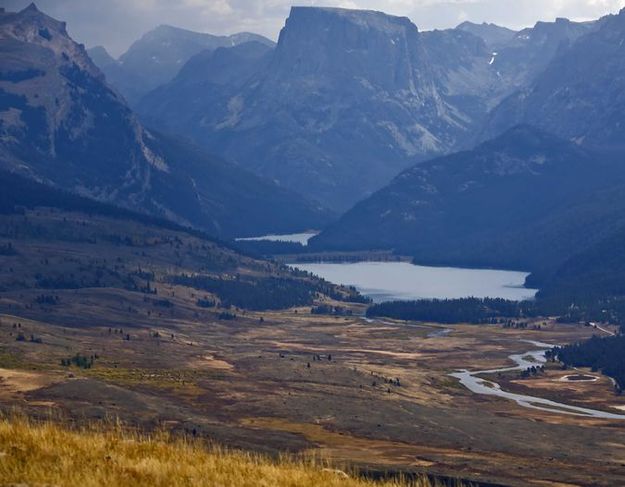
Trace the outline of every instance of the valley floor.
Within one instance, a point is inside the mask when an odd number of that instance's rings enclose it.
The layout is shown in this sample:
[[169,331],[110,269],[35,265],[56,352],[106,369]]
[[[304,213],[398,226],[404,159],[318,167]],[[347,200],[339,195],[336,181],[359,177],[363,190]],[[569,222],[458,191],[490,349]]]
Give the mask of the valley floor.
[[[456,325],[444,328],[434,325],[366,321],[362,318],[311,316],[307,308],[273,313],[247,313],[233,321],[191,320],[193,303],[180,298],[173,314],[151,319],[135,318],[111,311],[110,298],[134,301],[129,306],[145,317],[144,303],[132,293],[102,289],[61,292],[62,305],[50,310],[32,308],[16,315],[8,312],[6,294],[0,300],[4,313],[0,318],[0,401],[7,412],[16,408],[32,416],[86,424],[113,417],[146,431],[162,428],[235,447],[272,454],[284,451],[328,458],[337,465],[382,470],[414,471],[508,485],[616,485],[625,483],[625,422],[577,417],[523,408],[510,401],[472,394],[447,374],[459,368],[488,369],[506,365],[508,355],[529,349],[525,339],[557,344],[588,337],[594,331],[584,326],[549,323],[540,330],[517,330],[491,326]],[[559,380],[569,373],[551,365],[544,376],[528,379],[504,375],[496,380],[506,388],[582,406],[613,411],[625,407],[625,399],[613,395],[608,378],[585,383]],[[97,357],[90,369],[61,365],[61,359],[78,354]],[[41,343],[16,340],[15,322],[23,333],[41,338]],[[121,334],[112,331],[122,323],[135,323]],[[83,309],[81,326],[72,319],[78,308]]]
[[[371,475],[382,472],[408,472],[514,486],[625,485],[625,421],[574,416],[525,408],[505,399],[471,393],[449,374],[459,369],[488,370],[505,367],[511,354],[522,354],[532,349],[527,339],[555,345],[573,342],[604,331],[542,319],[524,329],[459,324],[448,326],[363,319],[364,305],[332,301],[329,296],[345,300],[344,293],[273,263],[255,260],[186,232],[107,217],[41,210],[0,217],[0,411],[78,427],[113,421],[142,432],[166,431],[172,435],[273,456],[288,453],[325,459],[339,468],[366,470]],[[614,396],[610,379],[588,371],[564,371],[556,364],[547,364],[546,372],[523,380],[517,371],[488,377],[507,390],[551,399],[558,402],[617,413],[625,408],[625,398]],[[255,304],[274,303],[270,278],[292,279],[279,289],[279,298],[301,299],[295,291],[309,285],[329,293],[315,292],[314,303],[351,309],[353,316],[312,315],[310,305],[270,313],[222,307],[221,297],[186,285],[204,285],[193,279],[170,279],[197,274],[232,283],[250,282],[244,292],[226,292],[225,297]],[[4,436],[0,439],[0,469],[10,454],[22,451]],[[244,300],[251,291],[260,289],[269,294],[261,300]],[[593,376],[593,380],[561,380],[572,373]],[[64,458],[52,452],[49,458]]]

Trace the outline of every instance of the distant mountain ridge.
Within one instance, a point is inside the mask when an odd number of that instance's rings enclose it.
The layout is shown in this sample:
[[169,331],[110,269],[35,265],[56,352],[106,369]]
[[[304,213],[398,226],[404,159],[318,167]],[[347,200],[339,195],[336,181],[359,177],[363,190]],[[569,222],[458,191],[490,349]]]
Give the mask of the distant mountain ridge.
[[[223,53],[241,75],[229,78],[229,83],[214,84],[210,72],[218,69],[209,55],[193,58],[174,80],[146,95],[136,107],[149,125],[186,136],[262,176],[341,212],[386,184],[402,170],[420,161],[473,146],[479,137],[490,110],[519,89],[529,85],[559,51],[593,28],[591,24],[566,21],[542,22],[519,33],[492,25],[462,24],[456,29],[422,32],[408,19],[373,11],[312,7],[293,7],[275,49],[254,60]],[[226,61],[220,68],[229,71]]]
[[456,30],[459,30],[470,33],[484,40],[484,41],[489,48],[495,50],[504,46],[513,39],[518,32],[508,28],[499,26],[495,24],[486,22],[479,24],[467,21],[457,25]]
[[487,138],[497,134],[518,123],[528,123],[583,145],[604,147],[619,150],[625,149],[625,76],[625,64],[622,57],[625,52],[625,8],[617,15],[606,16],[592,25],[592,30],[558,53],[546,69],[528,86],[506,99],[491,115],[483,136]]
[[[490,53],[481,40],[467,33],[446,34],[454,58],[430,56],[426,47],[430,34],[422,34],[406,17],[394,17],[378,12],[328,8],[294,7],[281,33],[277,46],[255,73],[223,92],[209,104],[190,117],[188,106],[199,97],[195,93],[188,97],[188,103],[179,105],[171,100],[181,100],[189,83],[200,87],[206,75],[186,68],[174,82],[146,97],[139,105],[140,112],[155,126],[190,135],[199,143],[214,147],[219,154],[304,195],[340,209],[346,208],[393,177],[397,172],[410,164],[447,150],[469,139],[472,129],[485,114],[482,106],[484,86],[496,82],[494,74],[487,71]],[[480,74],[469,81],[459,81],[459,70],[468,71],[481,63]],[[471,85],[459,95],[457,87],[467,83]],[[441,72],[453,80],[439,82]],[[470,51],[471,59],[459,59]],[[472,47],[462,45],[467,40]]]
[[625,183],[625,169],[619,161],[600,154],[589,152],[571,143],[527,126],[519,126],[475,148],[419,164],[402,173],[388,186],[361,202],[309,242],[310,248],[333,250],[392,249],[401,254],[412,255],[417,263],[477,267],[491,267],[538,271],[544,276],[569,257],[611,233],[614,227],[625,223],[625,202],[620,187]]
[[254,41],[273,48],[274,43],[265,37],[251,33],[239,33],[227,36],[219,36],[191,31],[167,25],[161,25],[148,32],[131,45],[129,49],[115,61],[110,55],[102,56],[102,46],[88,51],[95,56],[94,61],[105,74],[110,83],[118,89],[132,105],[144,95],[153,89],[172,80],[188,60],[204,50],[212,51],[221,47],[231,47],[242,43]]
[[328,213],[311,203],[218,158],[207,155],[193,146],[145,129],[119,95],[106,84],[104,76],[94,64],[83,47],[70,39],[63,23],[50,18],[33,5],[17,13],[3,12],[0,18],[0,168],[96,199],[167,218],[182,224],[197,227],[219,236],[237,236],[317,227],[327,220]]

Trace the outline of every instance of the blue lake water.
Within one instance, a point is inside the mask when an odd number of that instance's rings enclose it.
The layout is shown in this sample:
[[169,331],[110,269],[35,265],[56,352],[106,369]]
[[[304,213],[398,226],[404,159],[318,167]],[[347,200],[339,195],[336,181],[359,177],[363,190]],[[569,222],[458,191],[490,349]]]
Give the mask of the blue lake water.
[[292,266],[312,273],[336,284],[355,286],[361,293],[372,298],[374,302],[397,300],[433,299],[450,299],[468,297],[483,297],[501,298],[519,301],[533,298],[538,290],[524,288],[523,285],[528,273],[511,271],[418,266],[403,262],[359,262],[357,263],[305,263],[289,264]]

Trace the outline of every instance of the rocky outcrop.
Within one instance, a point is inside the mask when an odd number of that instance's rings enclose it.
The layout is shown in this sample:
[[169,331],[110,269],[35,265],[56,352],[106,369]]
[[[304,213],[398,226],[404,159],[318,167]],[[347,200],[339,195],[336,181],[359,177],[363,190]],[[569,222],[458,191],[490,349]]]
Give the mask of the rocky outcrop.
[[[199,86],[208,78],[205,70],[185,68],[173,84],[147,97],[140,105],[141,112],[156,124],[187,135],[259,174],[337,209],[344,209],[390,180],[399,171],[412,163],[451,150],[470,138],[473,128],[481,121],[486,109],[481,102],[495,80],[488,68],[490,53],[482,41],[471,34],[451,31],[435,35],[421,34],[409,19],[376,12],[326,8],[295,7],[291,11],[274,52],[258,66],[257,71],[224,90],[206,89],[204,97],[210,100],[201,111],[189,116],[189,102],[178,109],[171,100],[184,98],[182,87],[191,84]],[[429,50],[435,38],[440,38],[450,49]],[[465,73],[471,73],[471,79],[462,79]],[[189,99],[200,100],[194,93]]]
[[239,168],[184,144],[145,129],[120,95],[106,84],[103,74],[93,63],[82,45],[75,43],[67,34],[64,24],[45,15],[32,5],[19,13],[1,13],[0,21],[0,167],[82,195],[162,216],[221,235],[237,236],[242,232],[248,233],[298,230],[319,226],[327,216],[324,211],[294,195]]
[[527,88],[520,90],[504,102],[494,111],[483,137],[499,133],[520,122],[531,124],[580,144],[622,150],[625,146],[625,65],[622,60],[625,49],[625,9],[618,14],[605,17],[596,23],[591,31],[560,51],[544,72]]

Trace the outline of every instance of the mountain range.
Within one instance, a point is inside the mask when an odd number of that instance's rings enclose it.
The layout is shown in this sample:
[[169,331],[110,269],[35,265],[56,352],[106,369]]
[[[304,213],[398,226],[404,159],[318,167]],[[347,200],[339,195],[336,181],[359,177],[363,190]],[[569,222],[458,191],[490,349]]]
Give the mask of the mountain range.
[[620,160],[604,154],[590,151],[529,126],[517,126],[500,136],[473,149],[438,158],[415,166],[397,176],[391,184],[357,205],[309,243],[312,249],[391,249],[401,254],[411,255],[419,263],[529,270],[546,273],[571,256],[610,234],[615,226],[625,225],[625,201],[623,189],[625,169]]
[[[20,12],[0,14],[0,167],[43,183],[229,237],[325,228],[309,245],[315,251],[389,249],[412,257],[418,263],[511,268],[532,271],[531,283],[549,286],[582,271],[592,249],[616,249],[625,221],[625,171],[623,156],[625,10],[590,23],[558,19],[516,31],[489,24],[464,23],[453,29],[421,32],[409,19],[371,11],[294,6],[276,44],[252,33],[221,37],[162,26],[149,32],[117,61],[102,48],[86,49],[69,38],[62,22],[54,21],[32,6]],[[331,224],[335,212],[345,213]]]
[[[545,295],[566,294],[572,298],[590,292],[588,286],[618,294],[625,283],[621,271],[625,202],[623,151],[625,108],[621,100],[625,89],[623,54],[625,34],[625,14],[625,10],[592,22],[575,24],[561,18],[552,24],[539,23],[530,31],[520,31],[493,59],[493,66],[505,73],[503,66],[520,69],[524,63],[509,60],[537,59],[544,65],[525,85],[507,96],[490,111],[478,140],[485,141],[476,147],[415,165],[398,176],[387,186],[360,202],[310,242],[311,249],[389,249],[412,256],[419,263],[519,269],[533,271],[527,282],[536,287],[545,287]],[[523,43],[536,45],[521,56]]]
[[145,129],[120,95],[106,84],[104,75],[93,63],[82,45],[77,44],[67,35],[65,24],[47,16],[33,5],[17,13],[2,12],[0,19],[0,167],[79,194],[163,217],[222,236],[254,235],[260,232],[290,231],[322,225],[328,219],[327,212],[295,195],[238,167],[173,138]]
[[[592,27],[562,19],[519,32],[463,23],[456,29],[422,32],[408,19],[376,12],[326,8],[293,7],[279,38],[277,47],[242,58],[240,52],[220,53],[225,61],[220,65],[206,53],[191,59],[174,80],[147,94],[136,106],[148,125],[187,136],[222,156],[336,211],[344,211],[391,180],[399,171],[430,158],[474,145],[491,110],[521,87],[525,87],[562,46],[573,41]],[[237,69],[227,83],[215,83],[213,73]]]
[[594,23],[590,32],[579,38],[565,49],[561,49],[540,75],[531,83],[506,99],[492,112],[482,137],[487,138],[519,123],[527,123],[586,146],[592,146],[622,150],[625,146],[625,126],[623,115],[625,111],[625,64],[622,59],[625,48],[625,8],[617,15],[609,15]]
[[145,94],[161,85],[171,81],[191,57],[203,51],[212,51],[221,47],[231,47],[246,42],[257,42],[271,47],[275,44],[265,37],[250,33],[239,33],[228,36],[217,36],[204,33],[198,33],[167,25],[161,25],[143,35],[140,39],[133,43],[128,50],[117,59],[110,56],[103,46],[97,46],[89,50],[89,54],[108,79],[120,92],[132,106],[136,102]]

